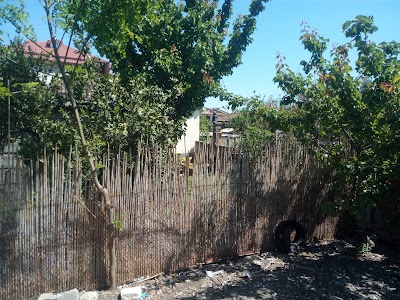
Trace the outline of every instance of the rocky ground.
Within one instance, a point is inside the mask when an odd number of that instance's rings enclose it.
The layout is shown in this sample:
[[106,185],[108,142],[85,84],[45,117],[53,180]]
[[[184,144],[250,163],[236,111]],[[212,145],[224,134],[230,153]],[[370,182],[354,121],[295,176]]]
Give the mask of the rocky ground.
[[[364,248],[357,248],[343,241],[332,241],[313,244],[304,248],[297,255],[288,255],[272,252],[229,260],[207,265],[200,265],[172,274],[163,274],[150,279],[143,278],[118,288],[141,286],[142,290],[141,299],[193,299],[234,299],[238,300],[263,299],[400,299],[400,257],[399,248],[391,248],[377,245],[371,253],[366,253]],[[111,292],[103,291],[99,293],[99,300],[112,300],[119,299],[119,291]]]

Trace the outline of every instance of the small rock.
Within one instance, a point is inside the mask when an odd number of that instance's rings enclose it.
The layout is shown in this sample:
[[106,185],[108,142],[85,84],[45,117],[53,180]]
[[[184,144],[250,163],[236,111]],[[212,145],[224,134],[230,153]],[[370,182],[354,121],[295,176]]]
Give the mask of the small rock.
[[65,292],[59,293],[58,292],[56,299],[59,300],[79,300],[79,291],[77,289],[73,289]]
[[91,292],[85,292],[80,298],[80,300],[97,300],[98,298],[98,292],[94,291],[89,291]]
[[299,253],[300,252],[300,248],[299,245],[298,245],[295,243],[291,243],[289,247],[289,255],[294,255]]
[[253,260],[253,264],[258,265],[258,266],[263,267],[264,265],[264,261],[260,260]]
[[252,279],[252,275],[248,270],[244,270],[246,271],[243,271],[243,273],[247,278]]
[[56,294],[48,293],[45,293],[41,294],[37,300],[55,300],[57,299],[57,295]]
[[340,253],[344,252],[345,249],[343,245],[339,244],[338,244],[334,246],[336,247],[335,248],[338,253]]
[[212,271],[206,271],[206,275],[211,278],[218,277],[216,276],[224,274],[224,271],[223,270],[219,270],[214,272]]

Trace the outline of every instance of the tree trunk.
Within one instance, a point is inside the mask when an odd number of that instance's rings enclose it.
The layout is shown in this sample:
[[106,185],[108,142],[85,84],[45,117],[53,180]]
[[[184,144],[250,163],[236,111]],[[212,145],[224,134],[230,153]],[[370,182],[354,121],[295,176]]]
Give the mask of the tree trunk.
[[72,105],[81,142],[86,157],[89,163],[91,175],[96,188],[101,194],[106,204],[106,208],[108,213],[108,242],[110,266],[109,273],[109,289],[116,289],[116,265],[115,242],[114,208],[109,198],[108,191],[99,181],[96,167],[88,145],[86,141],[78,109],[69,80],[66,74],[64,66],[60,58],[56,41],[53,30],[52,20],[51,18],[49,1],[45,0],[44,6],[50,35],[55,57],[62,76],[63,82],[67,91],[68,98]]

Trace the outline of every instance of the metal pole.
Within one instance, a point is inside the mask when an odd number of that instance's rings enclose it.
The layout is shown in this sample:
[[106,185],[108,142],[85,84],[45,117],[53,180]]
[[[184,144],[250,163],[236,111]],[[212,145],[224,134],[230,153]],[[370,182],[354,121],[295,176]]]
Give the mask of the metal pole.
[[213,110],[212,122],[213,126],[213,143],[215,146],[217,142],[216,139],[216,113],[214,107]]

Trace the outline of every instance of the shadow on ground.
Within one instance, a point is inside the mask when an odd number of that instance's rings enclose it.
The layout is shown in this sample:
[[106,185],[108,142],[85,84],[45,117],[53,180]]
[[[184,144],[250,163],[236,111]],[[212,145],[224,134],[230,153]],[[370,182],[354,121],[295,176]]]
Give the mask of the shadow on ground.
[[[269,253],[259,256],[251,256],[231,260],[227,260],[214,264],[201,266],[172,275],[157,279],[159,284],[163,284],[158,295],[152,295],[148,299],[179,299],[184,300],[207,299],[234,299],[238,300],[261,299],[400,299],[400,260],[399,249],[379,247],[372,253],[361,256],[354,255],[354,248],[348,246],[343,242],[336,242],[325,245],[319,245],[305,248],[299,255],[292,256],[275,253]],[[216,274],[213,278],[205,275],[207,270],[210,274]]]

